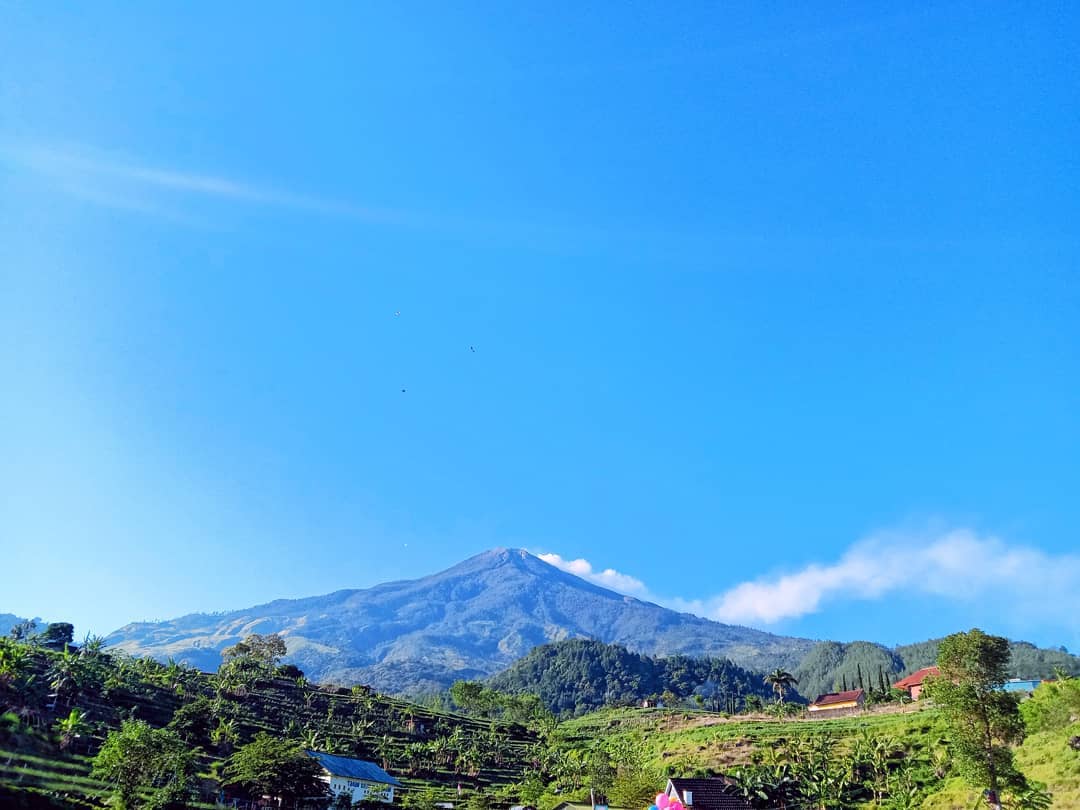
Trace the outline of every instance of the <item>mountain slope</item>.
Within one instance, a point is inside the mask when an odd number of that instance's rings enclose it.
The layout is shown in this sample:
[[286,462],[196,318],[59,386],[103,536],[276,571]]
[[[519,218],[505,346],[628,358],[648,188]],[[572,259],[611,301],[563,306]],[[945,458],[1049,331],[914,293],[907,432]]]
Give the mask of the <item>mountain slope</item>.
[[540,644],[578,637],[625,645],[628,649],[653,655],[687,654],[726,657],[746,668],[795,667],[814,642],[719,623],[676,612],[595,586],[548,564],[522,550],[497,549],[475,556],[443,572],[416,580],[387,583],[363,590],[347,590],[299,600],[280,600],[252,608],[215,615],[191,614],[168,622],[129,624],[108,636],[109,645],[134,653],[180,660],[210,671],[218,666],[221,649],[252,633],[280,633],[287,639],[290,660],[315,680],[371,684],[384,691],[413,692],[444,687],[458,678],[480,678],[499,671]]

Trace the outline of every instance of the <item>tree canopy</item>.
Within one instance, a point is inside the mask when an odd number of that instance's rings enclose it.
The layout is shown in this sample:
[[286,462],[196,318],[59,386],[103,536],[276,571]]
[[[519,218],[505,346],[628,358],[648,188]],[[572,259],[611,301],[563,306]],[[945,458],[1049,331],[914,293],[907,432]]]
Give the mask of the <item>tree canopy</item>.
[[941,675],[928,680],[928,693],[947,718],[950,730],[951,753],[962,775],[971,785],[987,789],[995,796],[1002,787],[1023,787],[1023,776],[1015,769],[1010,744],[1022,741],[1024,730],[1016,696],[1000,689],[1007,678],[1010,651],[1008,639],[973,630],[951,635],[941,641],[937,662]]
[[182,805],[189,796],[194,784],[197,750],[191,748],[170,729],[155,729],[142,720],[130,720],[124,722],[119,730],[111,731],[93,762],[93,776],[113,785],[115,797],[121,806],[130,810],[141,808],[162,808]]
[[326,796],[326,784],[321,780],[322,768],[317,762],[306,754],[299,743],[275,738],[262,731],[249,743],[240,747],[228,760],[225,767],[225,784],[238,785],[254,795],[268,795],[278,797],[287,802],[295,803],[297,799]]

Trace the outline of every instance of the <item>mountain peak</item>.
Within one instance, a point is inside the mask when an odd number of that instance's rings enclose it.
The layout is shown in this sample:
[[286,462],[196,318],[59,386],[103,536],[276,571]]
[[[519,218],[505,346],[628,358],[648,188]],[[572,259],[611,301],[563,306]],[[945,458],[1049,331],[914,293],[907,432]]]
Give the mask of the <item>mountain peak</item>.
[[591,638],[652,654],[711,654],[731,657],[743,665],[760,667],[793,666],[813,644],[799,639],[787,639],[744,628],[735,628],[627,597],[566,572],[521,548],[498,547],[481,552],[448,569],[419,579],[389,582],[366,589],[340,591],[322,596],[277,601],[225,614],[193,614],[170,622],[129,624],[109,636],[110,645],[129,652],[176,659],[211,670],[220,663],[220,650],[251,632],[279,633],[287,640],[289,662],[297,664],[314,680],[341,683],[367,683],[388,692],[416,692],[444,688],[457,679],[476,679],[494,673],[541,644],[569,638]]
[[459,575],[491,570],[507,565],[512,565],[518,568],[527,568],[531,559],[541,563],[543,562],[524,549],[520,548],[495,547],[477,554],[453,566],[442,573]]

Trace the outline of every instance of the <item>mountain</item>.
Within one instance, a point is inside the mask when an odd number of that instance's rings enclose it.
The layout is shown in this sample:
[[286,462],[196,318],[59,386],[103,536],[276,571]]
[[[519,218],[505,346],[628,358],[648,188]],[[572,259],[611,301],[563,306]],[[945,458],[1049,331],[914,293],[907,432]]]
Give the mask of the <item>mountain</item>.
[[27,621],[32,621],[36,623],[37,629],[44,629],[45,624],[41,618],[37,617],[31,620],[9,613],[0,613],[0,636],[5,636],[9,634],[14,627]]
[[415,580],[386,583],[362,590],[346,590],[310,598],[277,601],[247,609],[218,614],[193,614],[169,621],[129,624],[106,637],[109,645],[132,653],[179,660],[209,671],[218,668],[221,649],[252,633],[281,633],[290,651],[287,660],[302,668],[312,680],[345,683],[366,683],[386,692],[418,692],[444,688],[456,679],[478,679],[500,671],[538,645],[569,638],[586,638],[623,645],[632,651],[662,656],[682,653],[728,658],[744,668],[762,670],[778,666],[795,668],[815,642],[720,623],[671,610],[602,588],[554,567],[523,550],[496,549],[478,555],[440,573]]

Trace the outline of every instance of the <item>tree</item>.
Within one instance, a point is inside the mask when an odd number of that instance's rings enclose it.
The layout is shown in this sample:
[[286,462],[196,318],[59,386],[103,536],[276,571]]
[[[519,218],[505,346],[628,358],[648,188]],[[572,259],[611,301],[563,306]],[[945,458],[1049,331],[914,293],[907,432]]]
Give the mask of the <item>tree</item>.
[[236,658],[250,658],[256,660],[272,669],[278,665],[280,661],[287,653],[287,646],[285,640],[278,634],[263,635],[259,634],[251,634],[238,644],[223,649],[221,655],[225,661]]
[[488,690],[480,682],[459,680],[450,685],[450,695],[456,706],[462,711],[469,714],[480,714],[485,712],[489,706]]
[[58,623],[51,623],[47,625],[45,630],[40,634],[35,639],[40,646],[55,650],[62,650],[68,645],[73,643],[74,629],[72,623],[60,622]]
[[197,750],[192,750],[170,729],[154,729],[144,721],[130,720],[124,722],[120,729],[110,732],[100,751],[93,761],[92,776],[112,784],[116,803],[126,810],[137,810],[141,808],[161,808],[173,805],[181,805],[190,797],[195,777]]
[[74,740],[89,732],[91,726],[87,723],[85,713],[77,708],[72,708],[68,715],[57,720],[53,727],[58,735],[59,748],[64,751],[70,747]]
[[81,690],[88,673],[88,663],[73,652],[65,645],[63,649],[54,659],[48,673],[49,679],[49,685],[55,692],[58,700],[68,700],[72,698]]
[[974,629],[966,633],[952,634],[940,643],[938,658],[939,676],[928,680],[928,694],[940,708],[949,723],[953,757],[962,775],[971,785],[987,789],[989,801],[1000,810],[999,790],[1004,786],[1023,787],[1023,777],[1015,770],[1009,744],[1022,741],[1024,731],[1016,697],[1000,689],[1007,678],[1010,650],[1008,640]]
[[771,685],[772,689],[778,696],[779,703],[784,703],[784,691],[799,683],[792,674],[780,668],[778,668],[765,676],[763,680],[767,684]]
[[20,681],[29,670],[30,660],[28,648],[24,645],[15,643],[4,639],[0,639],[0,692]]
[[746,711],[749,712],[761,711],[763,704],[761,697],[757,695],[748,695],[744,700],[744,706]]
[[253,741],[239,748],[228,760],[225,767],[225,784],[239,785],[254,795],[271,795],[293,804],[300,798],[320,798],[326,795],[326,785],[321,779],[322,769],[318,762],[306,754],[298,743],[275,738],[261,731]]
[[10,631],[10,637],[17,641],[28,641],[34,636],[37,626],[37,622],[33,620],[25,620],[15,624]]

